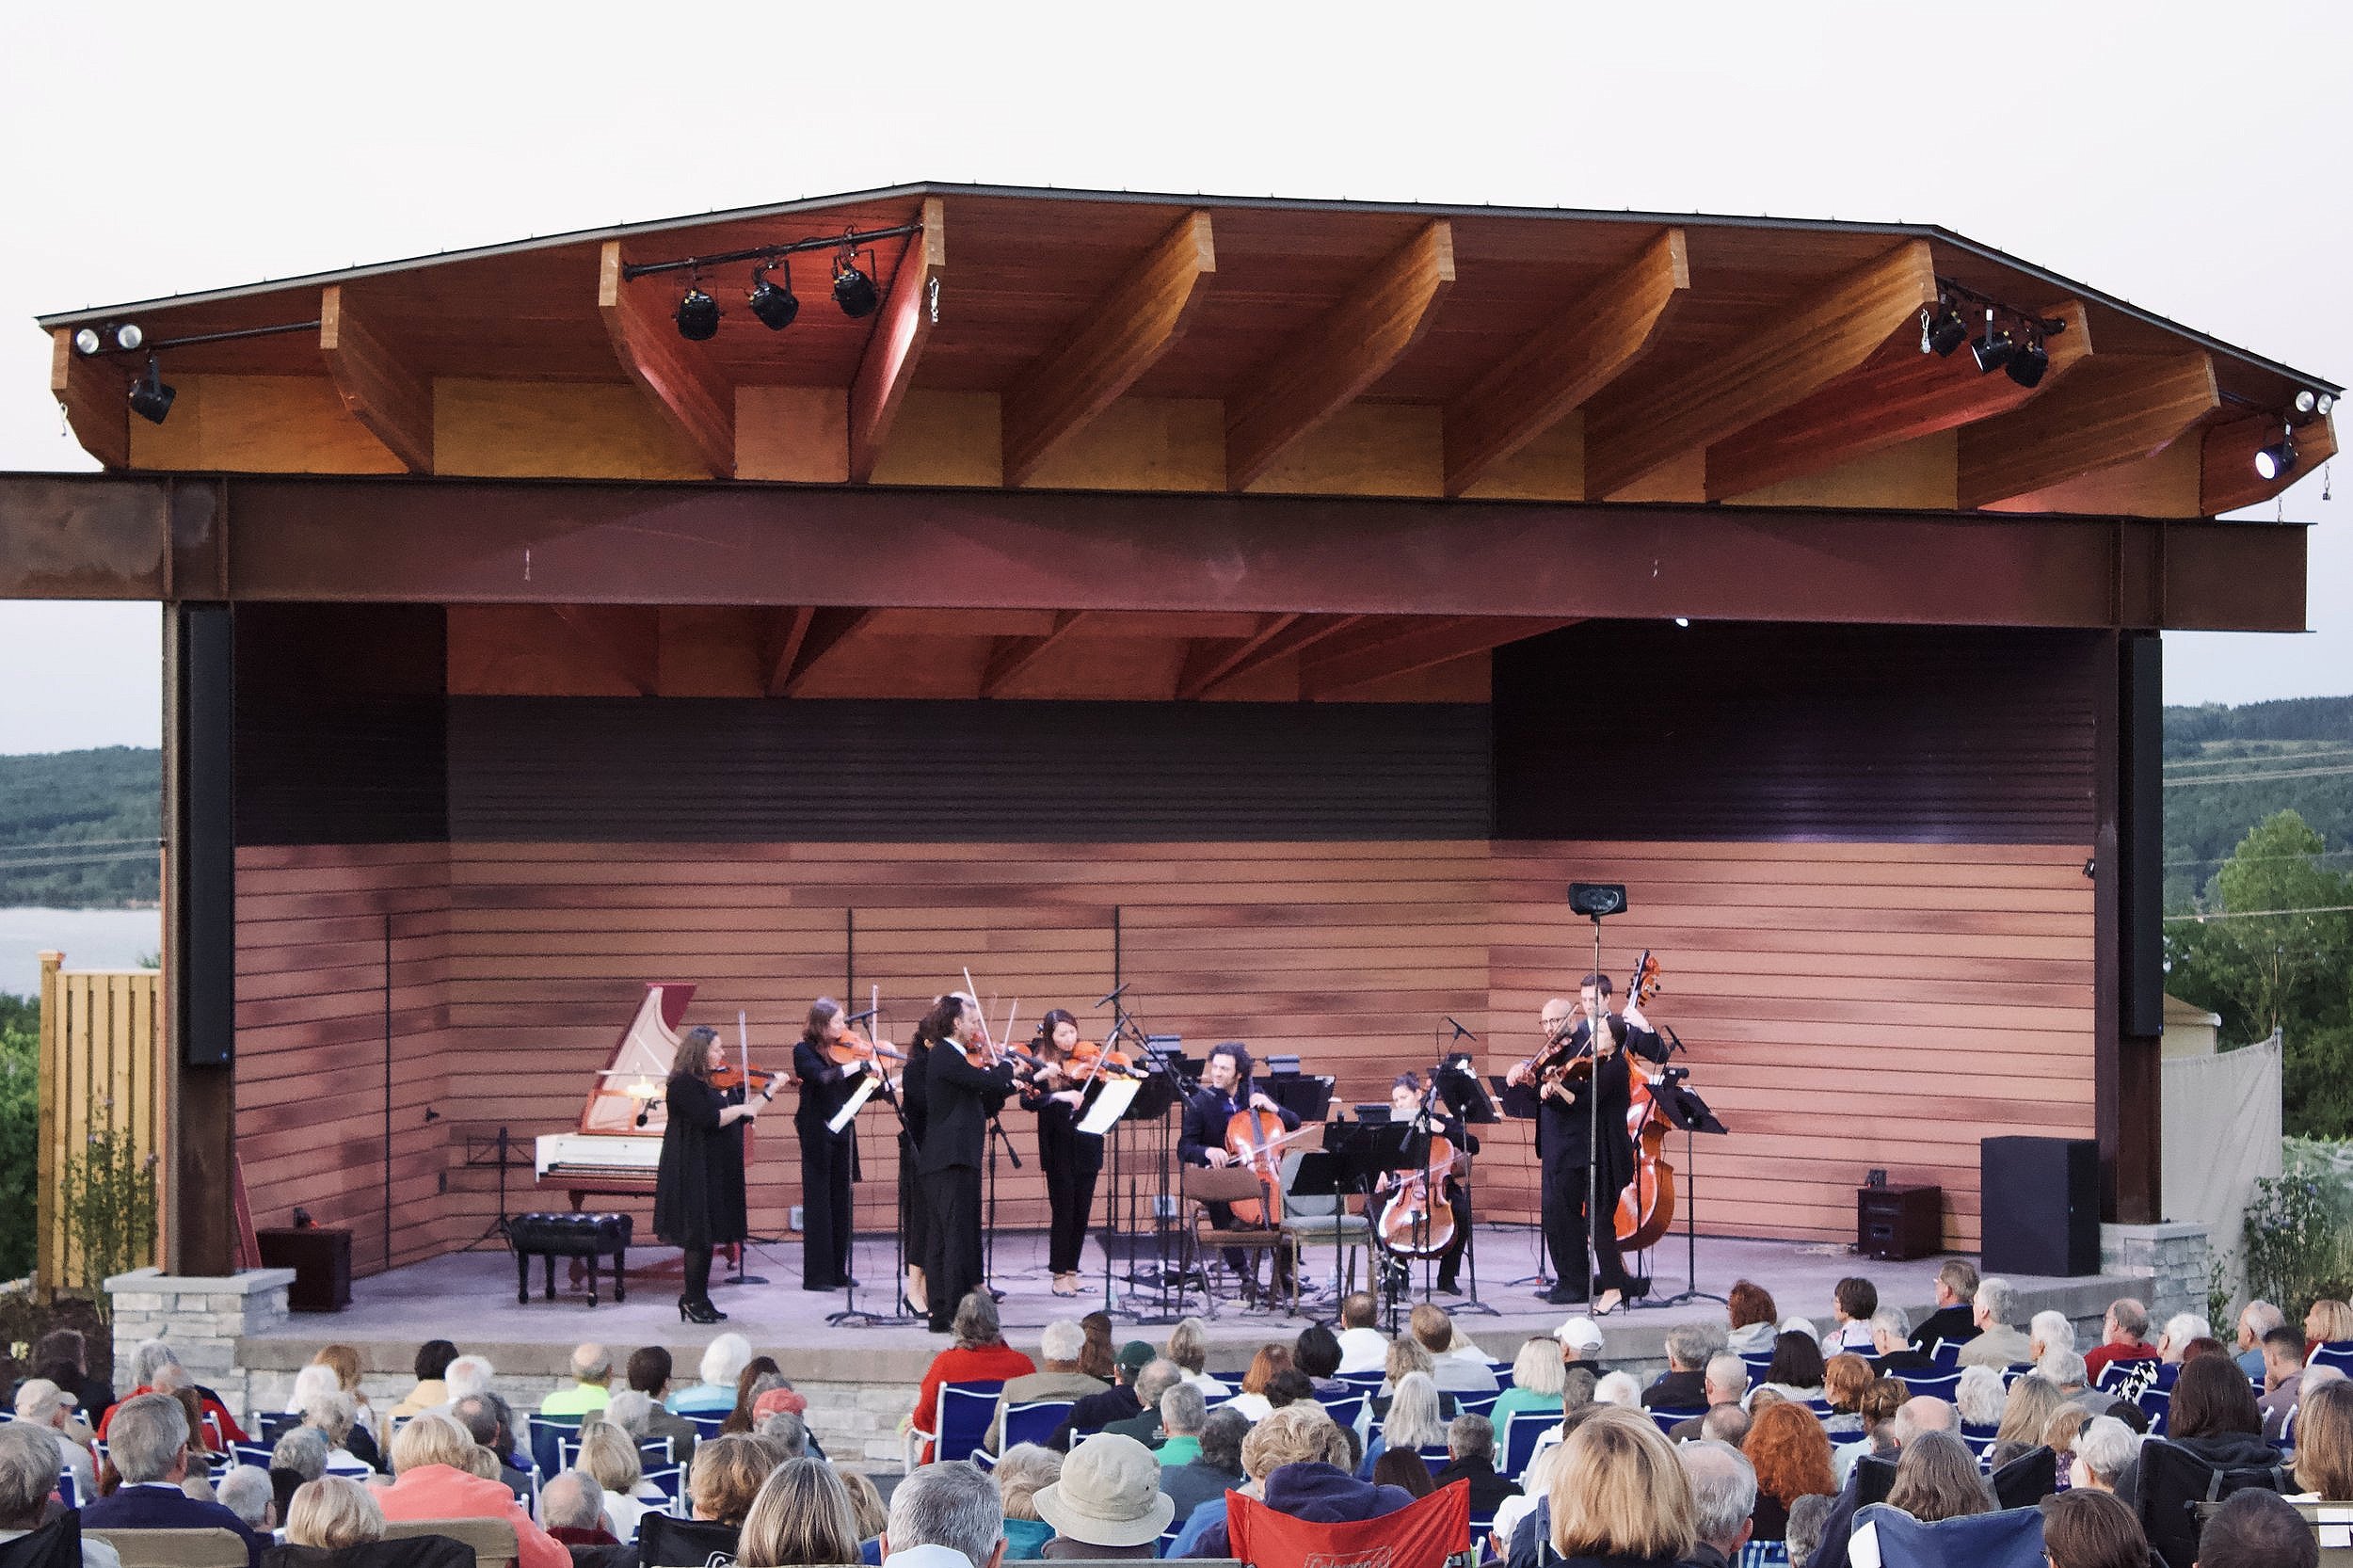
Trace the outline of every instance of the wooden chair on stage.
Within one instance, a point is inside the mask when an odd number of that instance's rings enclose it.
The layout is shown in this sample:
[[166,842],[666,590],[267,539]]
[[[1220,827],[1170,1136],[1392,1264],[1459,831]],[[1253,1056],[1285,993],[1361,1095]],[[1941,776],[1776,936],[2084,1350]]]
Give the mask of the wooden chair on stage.
[[473,1549],[477,1568],[515,1568],[520,1551],[514,1526],[505,1519],[474,1517],[387,1522],[384,1540],[390,1541],[436,1536],[456,1541]]
[[[1212,1222],[1209,1206],[1263,1200],[1264,1190],[1257,1176],[1246,1169],[1187,1166],[1181,1171],[1182,1192],[1193,1211],[1182,1274],[1188,1280],[1195,1267],[1224,1266],[1226,1251],[1270,1254],[1278,1275],[1288,1262],[1289,1309],[1297,1313],[1300,1242],[1296,1234],[1282,1224],[1272,1227],[1219,1226]],[[1205,1288],[1206,1310],[1212,1319],[1218,1315],[1215,1293]],[[1253,1294],[1257,1291],[1254,1264],[1252,1276],[1241,1283]]]
[[248,1559],[246,1543],[231,1529],[211,1528],[160,1528],[87,1529],[85,1536],[113,1544],[124,1568],[246,1568]]

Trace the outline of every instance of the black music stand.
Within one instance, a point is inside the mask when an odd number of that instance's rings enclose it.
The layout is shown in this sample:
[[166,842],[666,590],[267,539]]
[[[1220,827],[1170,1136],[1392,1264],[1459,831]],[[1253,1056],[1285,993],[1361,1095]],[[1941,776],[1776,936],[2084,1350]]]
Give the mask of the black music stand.
[[[1342,1240],[1348,1193],[1356,1189],[1347,1162],[1337,1146],[1346,1143],[1353,1129],[1347,1123],[1327,1123],[1324,1128],[1325,1147],[1303,1152],[1289,1183],[1291,1197],[1329,1197],[1334,1199],[1332,1296],[1336,1304],[1341,1297],[1341,1277],[1344,1244]],[[1369,1220],[1368,1250],[1369,1256],[1370,1242]]]
[[[1665,1299],[1646,1299],[1646,1305],[1670,1306],[1700,1301],[1724,1304],[1727,1298],[1696,1289],[1695,1211],[1696,1208],[1695,1133],[1702,1132],[1722,1136],[1730,1131],[1697,1094],[1685,1087],[1689,1078],[1689,1068],[1669,1067],[1650,1090],[1653,1102],[1671,1125],[1685,1131],[1687,1140],[1685,1174],[1685,1227],[1687,1243],[1687,1289]],[[1680,1049],[1680,1040],[1673,1042]]]
[[[1541,1110],[1540,1095],[1534,1085],[1512,1085],[1501,1075],[1491,1075],[1485,1081],[1493,1086],[1495,1097],[1502,1117],[1513,1120],[1536,1121]],[[1549,1292],[1555,1284],[1549,1273],[1549,1259],[1542,1215],[1543,1191],[1540,1166],[1539,1182],[1539,1220],[1537,1224],[1535,1252],[1538,1267],[1535,1275],[1516,1278],[1507,1282],[1511,1288],[1535,1287],[1541,1294]]]
[[1502,1117],[1471,1066],[1468,1055],[1455,1052],[1439,1061],[1432,1076],[1436,1094],[1465,1127],[1465,1144],[1462,1177],[1465,1208],[1471,1219],[1465,1240],[1465,1263],[1468,1272],[1468,1297],[1449,1309],[1454,1314],[1499,1316],[1499,1311],[1480,1299],[1478,1283],[1476,1228],[1478,1215],[1473,1175],[1476,1162],[1469,1145],[1473,1127],[1498,1125]]
[[[1426,1168],[1431,1136],[1427,1124],[1412,1121],[1358,1123],[1357,1147],[1350,1167],[1361,1183],[1376,1265],[1389,1256],[1380,1243],[1380,1208],[1376,1194],[1377,1180],[1385,1175],[1399,1175]],[[1398,1302],[1408,1290],[1392,1287],[1385,1275],[1376,1285],[1377,1295],[1387,1304],[1391,1337],[1398,1332]]]
[[1265,1077],[1257,1080],[1257,1085],[1279,1105],[1296,1114],[1303,1124],[1324,1122],[1328,1114],[1337,1080],[1327,1076],[1291,1074]]

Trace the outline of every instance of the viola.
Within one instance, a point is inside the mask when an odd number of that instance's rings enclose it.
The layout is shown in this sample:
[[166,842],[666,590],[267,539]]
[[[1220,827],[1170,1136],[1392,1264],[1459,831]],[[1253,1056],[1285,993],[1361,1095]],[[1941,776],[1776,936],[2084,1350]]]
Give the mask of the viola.
[[1073,1046],[1064,1058],[1064,1066],[1076,1070],[1080,1083],[1084,1084],[1105,1076],[1142,1078],[1147,1075],[1130,1054],[1115,1048],[1107,1048],[1097,1043],[1081,1040]]

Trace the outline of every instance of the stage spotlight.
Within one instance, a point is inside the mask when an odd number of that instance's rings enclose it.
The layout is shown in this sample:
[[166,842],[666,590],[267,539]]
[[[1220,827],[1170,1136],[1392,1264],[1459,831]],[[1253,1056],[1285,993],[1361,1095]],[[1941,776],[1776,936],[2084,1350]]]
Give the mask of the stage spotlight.
[[879,305],[879,293],[872,278],[856,265],[855,253],[845,250],[836,258],[836,270],[833,284],[833,296],[845,315],[853,319],[861,318],[872,312]]
[[2306,389],[2297,392],[2294,402],[2295,413],[2305,415],[2313,414],[2316,410],[2319,393],[2312,390]]
[[143,329],[135,324],[125,323],[112,327],[110,330],[114,345],[117,349],[127,352],[138,350],[145,342]]
[[763,264],[754,270],[748,299],[750,311],[770,330],[780,330],[792,324],[797,313],[799,302],[792,291],[788,265],[782,286],[768,280],[767,274],[772,264]]
[[2032,389],[2039,385],[2048,368],[2050,355],[2039,338],[2030,337],[2005,363],[2004,368],[2010,379],[2023,388]]
[[2256,474],[2265,481],[2272,481],[2285,476],[2293,472],[2297,462],[2297,453],[2291,435],[2283,430],[2281,438],[2276,442],[2260,449],[2253,458]]
[[133,410],[151,423],[160,425],[168,418],[177,390],[162,382],[156,358],[150,355],[145,376],[129,390],[129,403]]
[[2321,392],[2316,395],[2316,412],[2325,418],[2331,412],[2335,399],[2331,393]]
[[85,356],[92,356],[100,352],[104,345],[104,341],[97,329],[86,327],[77,330],[73,336],[72,342],[77,352]]
[[2009,359],[2014,349],[2013,340],[2007,331],[1998,330],[1994,324],[1994,312],[1988,309],[1986,331],[1972,344],[1973,356],[1980,373],[1990,373],[2003,366]]
[[1922,313],[1922,352],[1948,358],[1969,339],[1966,325],[1955,310],[1948,296],[1941,296],[1934,312],[1924,310]]
[[676,315],[677,328],[680,336],[689,341],[701,342],[712,338],[717,331],[721,313],[715,300],[696,285],[691,285],[679,305]]

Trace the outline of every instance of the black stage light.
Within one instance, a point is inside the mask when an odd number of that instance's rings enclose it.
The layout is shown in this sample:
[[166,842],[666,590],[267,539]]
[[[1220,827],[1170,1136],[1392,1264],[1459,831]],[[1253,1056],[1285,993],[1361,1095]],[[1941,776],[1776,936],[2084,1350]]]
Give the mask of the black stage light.
[[1596,920],[1624,911],[1629,906],[1625,885],[1573,882],[1568,888],[1568,901],[1573,913]]
[[771,330],[780,330],[792,324],[797,313],[799,302],[792,291],[788,267],[781,286],[768,280],[767,274],[772,264],[764,264],[755,269],[748,296],[749,308],[757,318]]
[[2023,388],[2032,389],[2039,385],[2048,368],[2049,355],[2040,338],[2030,337],[2008,360],[2004,367],[2010,379]]
[[1995,328],[1993,310],[1988,309],[1986,331],[1972,344],[1973,358],[1981,373],[1990,373],[2003,366],[2011,356],[2015,344],[2008,332]]
[[113,326],[108,330],[116,348],[126,352],[137,350],[145,343],[144,330],[136,324],[126,323]]
[[167,419],[176,394],[176,389],[162,382],[156,359],[151,354],[144,378],[130,389],[129,401],[132,409],[149,422],[160,425]]
[[1941,358],[1950,358],[1968,339],[1967,327],[1952,305],[1949,297],[1941,296],[1934,312],[1923,311],[1922,352],[1932,352]]
[[718,328],[721,312],[714,299],[697,286],[692,284],[679,305],[676,315],[677,328],[681,337],[689,341],[707,341],[714,336]]
[[2256,474],[2265,481],[2276,480],[2292,472],[2297,465],[2298,455],[2291,435],[2285,430],[2278,442],[2260,448],[2253,458]]
[[879,305],[879,293],[872,278],[856,266],[854,253],[846,251],[837,258],[833,290],[834,297],[845,315],[853,319],[861,318],[872,312]]

